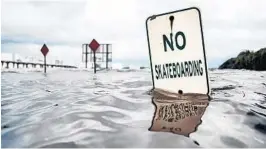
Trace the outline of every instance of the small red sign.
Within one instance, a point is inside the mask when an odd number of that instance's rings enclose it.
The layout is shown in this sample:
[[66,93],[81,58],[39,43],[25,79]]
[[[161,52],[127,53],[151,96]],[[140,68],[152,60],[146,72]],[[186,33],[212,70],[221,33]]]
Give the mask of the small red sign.
[[91,49],[91,50],[95,52],[99,47],[100,45],[94,38],[89,45],[89,46]]
[[45,43],[41,49],[42,54],[45,56],[46,56],[49,51],[48,47],[47,47]]

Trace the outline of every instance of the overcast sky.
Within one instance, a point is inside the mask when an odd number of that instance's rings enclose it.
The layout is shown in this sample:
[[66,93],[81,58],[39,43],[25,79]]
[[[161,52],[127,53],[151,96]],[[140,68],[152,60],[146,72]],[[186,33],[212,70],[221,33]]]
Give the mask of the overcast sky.
[[45,41],[50,50],[47,56],[56,56],[61,59],[66,63],[73,64],[79,64],[81,61],[81,44],[88,43],[94,38],[103,43],[113,43],[113,60],[116,62],[131,63],[149,65],[148,48],[147,43],[145,22],[147,17],[153,15],[185,8],[195,6],[201,9],[207,58],[209,67],[216,67],[228,58],[236,56],[240,51],[245,49],[256,50],[266,46],[266,1],[262,0],[177,0],[89,0],[85,1],[79,0],[65,0],[60,1],[44,0],[40,1],[12,0],[2,0],[1,8],[1,48],[2,52],[10,52],[21,53],[24,55],[34,55],[41,56],[40,49]]

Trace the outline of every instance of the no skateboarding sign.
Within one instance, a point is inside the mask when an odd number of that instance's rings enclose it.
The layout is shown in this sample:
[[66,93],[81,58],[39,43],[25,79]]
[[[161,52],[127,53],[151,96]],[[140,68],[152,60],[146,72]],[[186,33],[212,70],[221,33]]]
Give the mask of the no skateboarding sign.
[[147,34],[152,74],[153,82],[153,87],[167,90],[172,92],[176,92],[181,91],[185,93],[194,93],[209,94],[209,87],[207,67],[206,60],[202,27],[200,11],[194,7],[193,8],[189,8],[172,12],[157,15],[149,17],[146,21]]

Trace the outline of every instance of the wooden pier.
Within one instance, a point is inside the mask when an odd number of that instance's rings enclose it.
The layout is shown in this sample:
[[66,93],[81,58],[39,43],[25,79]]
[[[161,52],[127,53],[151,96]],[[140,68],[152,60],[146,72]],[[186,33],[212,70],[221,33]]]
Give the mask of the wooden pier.
[[[41,69],[42,67],[43,69],[44,65],[43,63],[38,63],[24,62],[8,61],[1,60],[2,66],[3,67],[5,63],[6,65],[6,67],[7,69],[11,67],[10,66],[9,64],[11,64],[12,65],[13,63],[13,68],[17,67],[18,69],[21,64],[24,69],[26,65],[26,68],[29,68],[29,66],[32,66],[32,68],[36,68],[37,65],[39,65]],[[76,66],[62,65],[50,64],[46,64],[46,67],[57,68],[77,68]]]

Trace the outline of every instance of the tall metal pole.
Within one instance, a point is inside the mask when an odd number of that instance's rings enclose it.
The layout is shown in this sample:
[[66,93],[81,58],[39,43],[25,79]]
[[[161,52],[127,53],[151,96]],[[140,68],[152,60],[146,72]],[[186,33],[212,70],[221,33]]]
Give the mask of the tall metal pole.
[[93,51],[94,57],[94,73],[96,73],[96,58],[95,51]]
[[85,68],[87,68],[87,53],[88,55],[87,48],[87,44],[85,44]]
[[108,44],[106,44],[107,48],[106,46],[106,69],[108,69],[108,46],[109,48]]
[[46,56],[44,56],[44,73],[46,73]]

